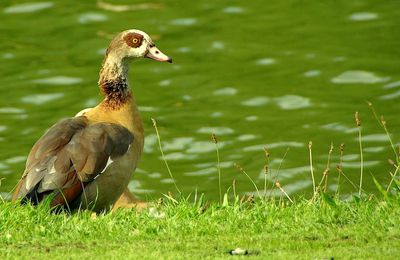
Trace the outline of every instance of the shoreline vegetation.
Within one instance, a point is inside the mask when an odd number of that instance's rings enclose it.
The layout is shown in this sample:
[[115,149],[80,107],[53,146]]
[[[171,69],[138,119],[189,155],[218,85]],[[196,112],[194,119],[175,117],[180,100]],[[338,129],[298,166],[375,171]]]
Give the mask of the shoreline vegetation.
[[[393,170],[389,172],[390,180],[387,184],[380,183],[371,175],[379,193],[375,194],[367,194],[363,189],[363,182],[368,175],[364,176],[361,118],[357,111],[355,115],[360,152],[360,177],[358,183],[351,181],[346,175],[342,165],[345,145],[339,145],[340,159],[336,166],[337,178],[331,178],[333,165],[331,158],[334,146],[330,145],[325,169],[320,180],[316,179],[313,164],[312,140],[308,144],[312,194],[311,198],[301,197],[291,197],[285,190],[284,184],[279,181],[279,168],[273,176],[269,166],[270,154],[266,146],[264,150],[265,159],[263,188],[259,188],[255,182],[241,165],[234,164],[238,171],[246,176],[254,187],[256,196],[241,196],[236,193],[235,178],[226,192],[221,191],[221,174],[218,139],[213,133],[210,140],[215,144],[218,179],[214,188],[219,188],[219,201],[209,202],[205,195],[194,192],[188,195],[183,194],[177,185],[162,149],[162,144],[156,121],[152,119],[162,157],[169,175],[174,181],[175,194],[169,193],[151,203],[145,210],[125,209],[97,215],[88,211],[80,211],[72,215],[67,213],[51,214],[48,205],[43,203],[37,207],[28,205],[23,207],[16,203],[0,201],[0,258],[37,258],[42,257],[63,258],[67,256],[71,258],[93,257],[106,258],[141,258],[173,259],[188,258],[220,258],[234,254],[245,255],[262,259],[298,259],[358,259],[362,258],[379,259],[395,259],[400,251],[400,182],[398,178],[400,149],[393,142],[384,117],[379,117],[372,104],[368,102],[374,116],[386,134],[394,155],[388,162],[393,166]],[[349,200],[340,199],[340,186],[343,180],[348,183],[355,189]],[[336,191],[332,193],[327,190],[329,182],[337,182]],[[280,191],[281,197],[272,196],[271,188]]]

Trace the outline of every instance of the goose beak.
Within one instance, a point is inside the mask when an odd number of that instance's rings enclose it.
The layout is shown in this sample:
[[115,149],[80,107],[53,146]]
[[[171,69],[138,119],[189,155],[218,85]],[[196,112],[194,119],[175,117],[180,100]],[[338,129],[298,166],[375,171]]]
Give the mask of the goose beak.
[[153,45],[148,47],[147,52],[144,57],[152,59],[158,61],[163,62],[167,62],[172,63],[172,58],[169,57],[161,52],[158,48]]

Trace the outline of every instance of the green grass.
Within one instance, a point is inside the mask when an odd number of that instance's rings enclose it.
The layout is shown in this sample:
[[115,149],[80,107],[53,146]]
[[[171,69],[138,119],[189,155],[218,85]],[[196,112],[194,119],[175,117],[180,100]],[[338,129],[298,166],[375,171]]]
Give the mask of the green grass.
[[356,258],[383,259],[396,258],[400,252],[400,198],[396,197],[382,201],[376,197],[348,202],[336,201],[325,196],[318,196],[313,202],[302,200],[290,205],[279,201],[231,202],[225,206],[215,203],[208,204],[184,200],[177,202],[167,199],[151,208],[140,212],[133,210],[124,210],[94,217],[90,212],[82,212],[73,215],[63,214],[59,215],[49,214],[49,210],[42,205],[37,208],[6,202],[0,203],[0,258],[40,258],[44,257],[59,258],[137,258],[172,259],[187,258],[218,258],[229,257],[227,251],[239,247],[250,251],[249,257],[264,259],[279,259],[283,258],[298,259],[352,259]]
[[[264,180],[264,196],[261,195],[255,182],[240,165],[235,165],[249,180],[253,184],[258,196],[238,198],[234,183],[219,201],[207,202],[204,196],[192,195],[184,198],[179,188],[175,185],[179,198],[173,198],[171,194],[150,204],[148,208],[140,212],[126,209],[111,213],[96,215],[88,211],[78,212],[74,214],[52,214],[45,202],[36,207],[28,205],[22,207],[17,203],[0,201],[0,259],[9,258],[90,258],[118,258],[189,259],[208,258],[212,259],[230,257],[229,251],[239,247],[248,250],[248,257],[266,259],[396,259],[400,252],[400,182],[397,177],[399,157],[386,125],[382,123],[394,152],[395,159],[393,163],[395,170],[388,185],[382,185],[371,175],[379,194],[369,195],[363,191],[361,179],[359,188],[355,186],[342,171],[343,144],[341,147],[340,163],[337,167],[340,174],[355,187],[354,194],[345,200],[338,193],[327,192],[328,174],[331,164],[331,155],[334,145],[330,147],[326,169],[318,185],[313,180],[313,193],[309,199],[296,197],[293,201],[281,185],[277,174],[273,177],[275,186],[281,193],[280,199],[266,196],[266,180]],[[313,178],[312,144],[310,141],[310,170]],[[162,155],[163,153],[160,137],[155,121],[153,121]],[[269,153],[265,147],[267,165],[264,171],[269,174]],[[174,179],[164,156],[163,159],[172,179]],[[217,168],[219,160],[218,146],[216,146],[217,156]],[[362,141],[361,132],[359,132],[360,146]],[[217,144],[215,134],[212,141]]]

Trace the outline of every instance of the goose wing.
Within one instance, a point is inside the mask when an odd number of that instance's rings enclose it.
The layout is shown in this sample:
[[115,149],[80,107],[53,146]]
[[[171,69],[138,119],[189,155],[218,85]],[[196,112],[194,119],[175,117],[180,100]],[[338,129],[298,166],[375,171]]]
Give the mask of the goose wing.
[[100,123],[90,124],[85,116],[73,117],[61,121],[52,126],[36,143],[33,147],[28,157],[24,173],[13,195],[13,200],[22,199],[22,203],[29,201],[34,204],[39,203],[47,194],[55,193],[51,202],[51,206],[64,205],[72,201],[81,194],[86,184],[94,179],[106,169],[107,163],[126,153],[134,138],[131,132],[123,126],[110,123]]

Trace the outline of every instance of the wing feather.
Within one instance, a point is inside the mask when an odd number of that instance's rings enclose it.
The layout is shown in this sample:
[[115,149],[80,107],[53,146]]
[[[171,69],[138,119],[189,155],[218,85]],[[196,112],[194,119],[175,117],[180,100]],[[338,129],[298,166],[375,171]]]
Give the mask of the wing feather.
[[120,125],[109,123],[100,123],[90,124],[85,116],[81,116],[63,120],[51,127],[37,142],[33,147],[28,157],[24,173],[13,195],[13,199],[23,198],[23,201],[30,201],[35,204],[40,202],[48,193],[55,193],[51,206],[58,205],[64,205],[70,202],[81,194],[86,183],[91,181],[104,170],[110,158],[121,156],[127,152],[134,137],[126,128]]

